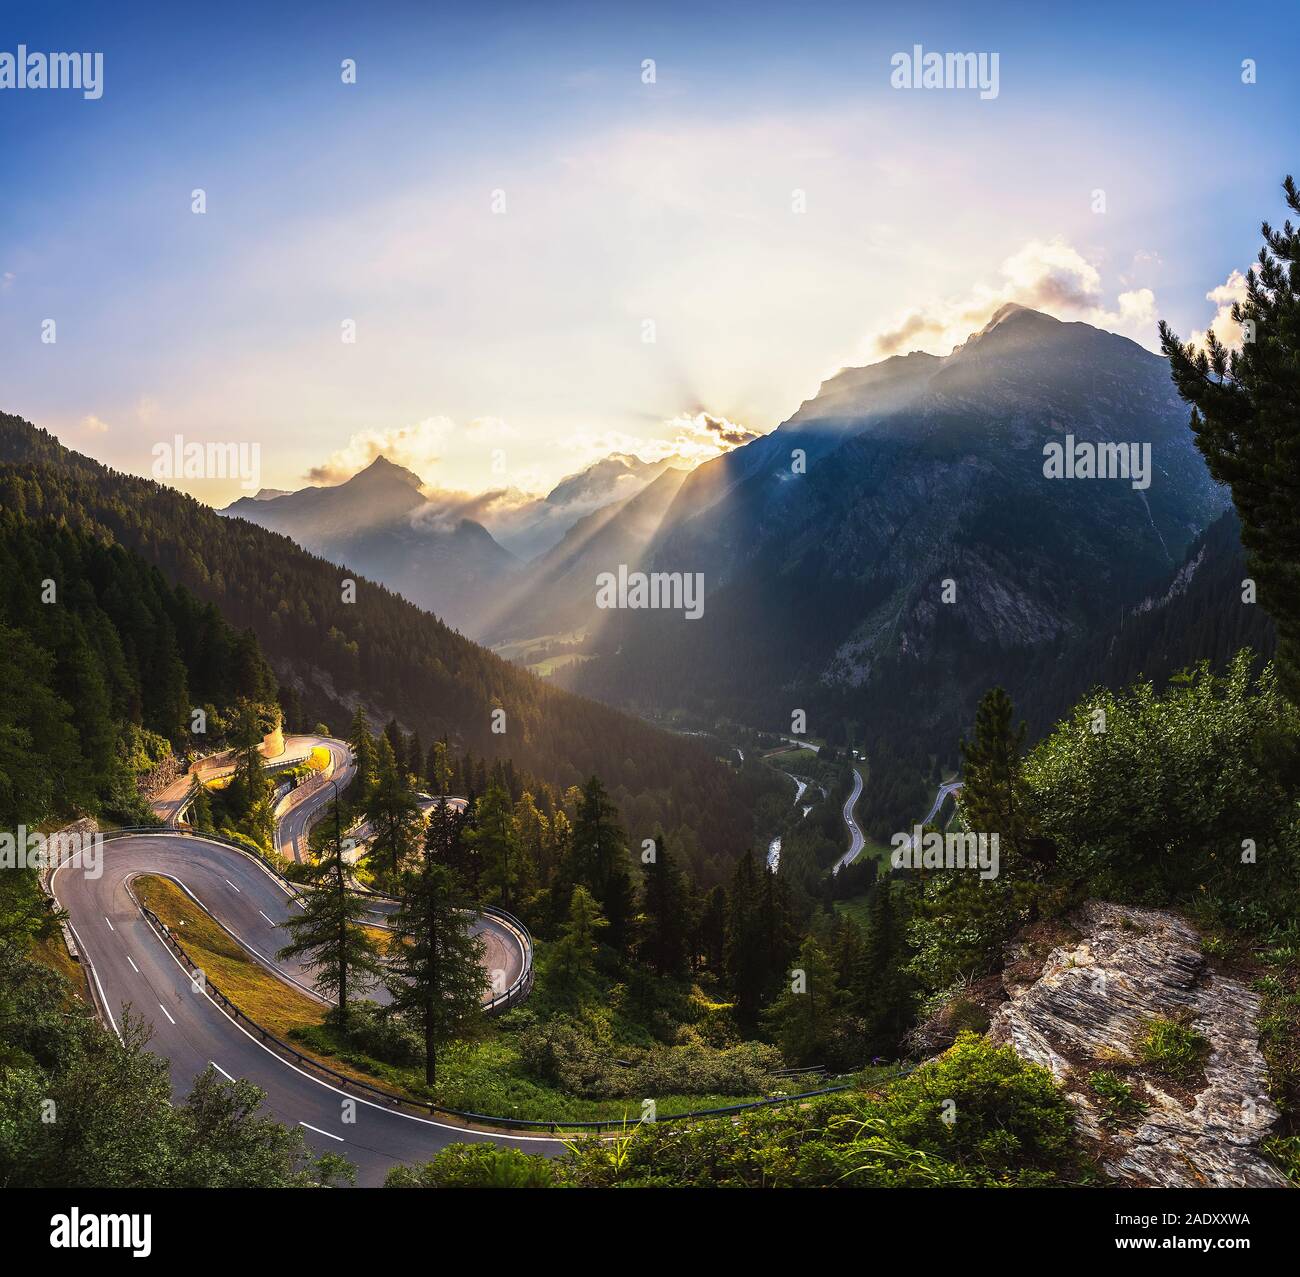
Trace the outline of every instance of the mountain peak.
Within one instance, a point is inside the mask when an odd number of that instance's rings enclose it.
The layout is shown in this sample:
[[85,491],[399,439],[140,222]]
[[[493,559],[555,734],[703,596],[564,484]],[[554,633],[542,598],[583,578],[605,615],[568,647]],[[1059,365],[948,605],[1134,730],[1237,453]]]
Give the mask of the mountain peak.
[[992,350],[1022,348],[1057,340],[1069,331],[1087,330],[1100,332],[1084,322],[1067,323],[1051,315],[1016,302],[1008,302],[1000,305],[982,328],[953,349],[948,359],[959,359],[964,355],[976,350],[986,353]]
[[1040,328],[1059,325],[1063,322],[1044,312],[1036,310],[1016,302],[1007,302],[998,308],[976,336],[984,336],[1012,320],[1018,325],[1033,325]]
[[414,472],[391,461],[381,453],[367,466],[351,477],[346,483],[365,483],[396,480],[416,489],[423,488],[423,480]]
[[981,333],[986,333],[1014,314],[1027,310],[1028,308],[1014,301],[1005,303],[997,309],[982,329]]

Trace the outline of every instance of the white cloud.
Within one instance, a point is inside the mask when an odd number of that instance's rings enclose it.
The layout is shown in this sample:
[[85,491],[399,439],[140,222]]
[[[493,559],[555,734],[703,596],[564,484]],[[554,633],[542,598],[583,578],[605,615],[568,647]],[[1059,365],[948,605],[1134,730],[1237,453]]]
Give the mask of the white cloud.
[[346,445],[332,453],[325,462],[312,468],[307,475],[312,482],[329,484],[341,482],[365,468],[381,455],[393,463],[411,470],[423,479],[439,464],[443,449],[455,429],[455,423],[445,416],[430,417],[412,425],[379,430],[366,430],[353,434]]
[[1243,345],[1241,327],[1232,319],[1231,309],[1234,302],[1243,302],[1246,298],[1246,276],[1234,268],[1223,284],[1217,286],[1206,294],[1206,299],[1216,304],[1216,313],[1207,330],[1193,331],[1190,341],[1195,347],[1204,347],[1207,331],[1212,331],[1221,343],[1230,350],[1239,349]]
[[944,355],[984,325],[1003,304],[1014,302],[1066,319],[1081,320],[1154,346],[1156,316],[1155,295],[1149,287],[1119,293],[1113,308],[1106,307],[1099,269],[1068,242],[1059,237],[1049,241],[1033,240],[1004,260],[999,270],[1003,280],[994,286],[978,281],[967,294],[912,311],[874,338],[874,353],[882,356],[917,348]]
[[578,453],[588,462],[614,454],[627,454],[646,462],[674,459],[686,467],[693,467],[753,440],[758,437],[758,433],[723,416],[703,411],[685,412],[666,420],[652,434],[640,436],[621,431],[611,430],[596,433],[580,432],[569,435],[561,444],[567,450]]
[[110,428],[108,424],[96,415],[87,415],[81,419],[80,425],[83,430],[91,434],[101,434],[107,432]]
[[500,418],[489,416],[472,419],[465,429],[467,434],[476,438],[492,441],[501,441],[512,440],[520,437],[520,431],[516,428]]

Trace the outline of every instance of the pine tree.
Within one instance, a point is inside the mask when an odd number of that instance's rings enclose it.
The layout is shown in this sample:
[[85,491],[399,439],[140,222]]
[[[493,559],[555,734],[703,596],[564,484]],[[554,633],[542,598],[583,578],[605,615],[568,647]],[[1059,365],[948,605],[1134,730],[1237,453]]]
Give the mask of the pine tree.
[[314,975],[318,991],[337,1001],[337,1022],[342,1031],[348,1028],[349,998],[375,982],[384,972],[376,944],[366,926],[368,902],[352,885],[350,867],[345,858],[346,841],[340,837],[341,823],[337,801],[314,830],[310,840],[316,858],[304,868],[306,890],[299,892],[303,910],[289,914],[286,924],[294,938],[277,953],[281,960],[299,958]]
[[400,726],[394,717],[386,725],[383,732],[398,763],[399,770],[404,770],[408,751],[405,737]]
[[522,858],[518,844],[509,793],[494,779],[478,804],[475,828],[466,835],[466,840],[481,862],[480,887],[489,903],[499,902],[507,908],[514,907],[522,877]]
[[425,852],[438,862],[446,865],[457,873],[458,877],[477,893],[477,874],[471,879],[464,850],[461,814],[450,806],[444,797],[439,799],[429,813],[425,834]]
[[851,989],[864,955],[864,937],[858,924],[847,914],[837,915],[831,956],[836,972],[837,984],[844,989]]
[[566,881],[588,887],[600,906],[609,924],[608,944],[622,954],[628,953],[635,906],[634,890],[629,869],[626,836],[619,820],[617,809],[609,799],[599,779],[593,775],[583,788],[577,808],[568,860],[564,875]]
[[357,796],[357,803],[363,806],[375,779],[375,748],[366,711],[363,706],[359,705],[355,711],[348,736],[355,760],[354,792]]
[[703,907],[699,912],[696,930],[695,950],[704,967],[715,975],[723,975],[727,937],[727,900],[725,888],[716,885],[707,895]]
[[[1201,350],[1182,344],[1165,322],[1160,325],[1161,341],[1177,391],[1192,406],[1191,429],[1214,478],[1228,485],[1241,522],[1250,575],[1257,583],[1259,601],[1275,620],[1278,634],[1277,666],[1281,688],[1291,703],[1300,703],[1300,505],[1296,496],[1296,477],[1300,472],[1300,229],[1288,220],[1279,232],[1264,222],[1258,264],[1246,276],[1246,300],[1232,303],[1232,319],[1245,328],[1241,349],[1229,352],[1211,329]],[[1300,191],[1289,175],[1282,184],[1288,208],[1300,214]]]
[[448,787],[450,783],[447,740],[436,740],[430,747],[426,762],[426,778],[434,795],[445,795],[451,793]]
[[903,922],[898,913],[896,890],[888,877],[878,881],[869,906],[867,933],[852,985],[850,1007],[864,1021],[868,1048],[873,1055],[892,1056],[897,1054],[900,1040],[911,1024],[913,1007],[912,982],[906,971],[909,953]]
[[783,991],[770,1008],[765,1018],[788,1065],[796,1066],[823,1063],[831,1046],[839,1016],[837,1006],[840,996],[836,986],[835,968],[821,945],[810,935],[804,941]]
[[973,742],[961,741],[962,768],[961,813],[967,828],[974,833],[998,834],[1002,870],[1011,872],[1032,870],[1051,864],[1055,853],[1049,842],[1035,835],[1021,777],[1021,760],[1026,732],[1025,724],[1013,727],[1013,707],[1008,694],[997,686],[986,693],[977,707]]
[[769,961],[765,951],[762,921],[760,914],[761,888],[756,876],[752,852],[747,852],[737,865],[727,903],[728,907],[725,955],[726,972],[735,1000],[737,1020],[746,1032],[756,1029],[768,983]]
[[425,1080],[431,1087],[436,1081],[437,1050],[461,1032],[479,1013],[490,983],[482,965],[483,942],[470,932],[470,916],[460,898],[460,886],[453,871],[425,855],[417,872],[404,877],[402,905],[392,919],[393,935],[389,948],[389,987],[394,1011],[417,1026],[425,1040]]
[[213,815],[210,797],[206,786],[195,776],[191,786],[192,799],[189,807],[190,823],[196,830],[209,831],[213,830]]
[[264,817],[269,809],[271,789],[269,778],[265,774],[260,746],[268,729],[262,709],[253,702],[241,699],[236,706],[230,735],[236,755],[235,774],[226,792],[227,802],[238,817]]
[[180,658],[173,629],[169,623],[163,623],[150,663],[149,678],[144,682],[146,718],[147,725],[178,745],[187,736],[190,705],[185,667]]
[[667,848],[665,840],[661,832],[654,838],[654,856],[644,869],[642,906],[644,921],[638,952],[641,958],[661,977],[681,977],[687,970],[689,917],[686,885]]
[[788,884],[783,877],[768,870],[764,864],[760,870],[759,918],[762,952],[765,963],[764,980],[765,997],[781,977],[795,955],[799,941]]
[[419,807],[403,776],[399,774],[397,762],[387,737],[381,736],[377,746],[375,783],[363,807],[364,814],[369,821],[372,835],[366,852],[367,860],[393,877],[401,870],[407,858],[419,845],[422,823]]
[[547,881],[553,867],[548,861],[549,843],[549,822],[538,808],[531,792],[525,791],[514,805],[513,820],[516,841],[521,859],[520,863],[521,895],[528,895],[535,891],[539,883]]
[[595,899],[585,887],[577,885],[571,894],[567,918],[559,937],[552,946],[547,968],[550,985],[556,993],[578,1000],[593,986],[600,934],[608,925]]
[[423,786],[424,758],[424,751],[418,730],[412,733],[408,745],[408,751],[405,763],[405,768],[413,783],[419,787]]

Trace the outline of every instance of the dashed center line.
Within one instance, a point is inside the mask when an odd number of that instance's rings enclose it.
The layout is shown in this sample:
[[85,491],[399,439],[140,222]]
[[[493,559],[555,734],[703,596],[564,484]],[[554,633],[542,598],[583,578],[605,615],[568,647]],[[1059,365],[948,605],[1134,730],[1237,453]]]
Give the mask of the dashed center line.
[[299,1124],[303,1126],[307,1129],[336,1140],[340,1142],[345,1142],[343,1138],[332,1133],[324,1131],[300,1120]]
[[163,1004],[159,1003],[160,1008],[167,1017],[170,1022],[175,1026],[176,1022]]
[[228,1080],[234,1082],[235,1080],[230,1074],[214,1061],[209,1061],[210,1065],[220,1073]]
[[224,879],[226,880],[228,886],[229,885],[238,893],[242,893],[239,888],[228,879]]
[[105,917],[105,921],[108,926],[110,931],[114,933],[115,929],[111,921],[106,915]]
[[268,917],[264,912],[259,909],[258,911],[261,915],[265,919],[273,926],[276,925],[273,920]]
[[134,962],[130,955],[127,955],[127,960],[128,962],[136,973],[139,974],[139,969]]

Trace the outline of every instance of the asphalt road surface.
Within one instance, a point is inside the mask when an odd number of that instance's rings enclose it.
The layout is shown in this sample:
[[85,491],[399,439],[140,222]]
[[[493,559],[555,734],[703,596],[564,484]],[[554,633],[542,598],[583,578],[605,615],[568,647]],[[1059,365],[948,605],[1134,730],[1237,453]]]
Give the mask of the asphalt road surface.
[[[838,872],[840,868],[854,861],[860,853],[864,845],[864,840],[853,814],[854,809],[862,789],[862,779],[860,771],[855,766],[854,771],[855,782],[853,790],[846,801],[843,810],[843,818],[850,833],[851,843],[850,848],[835,865],[834,872]],[[947,797],[963,787],[959,780],[941,783],[929,811],[920,823],[925,826],[933,821]]]
[[[130,879],[145,873],[166,875],[181,884],[262,964],[316,997],[310,974],[295,963],[280,963],[274,955],[289,937],[282,922],[296,906],[287,887],[255,858],[201,837],[164,833],[125,836],[103,843],[102,874],[91,879],[76,856],[53,872],[52,889],[68,915],[91,978],[116,1030],[127,1007],[153,1027],[150,1049],[169,1060],[174,1095],[182,1099],[209,1062],[228,1078],[247,1078],[266,1092],[265,1110],[285,1124],[302,1126],[308,1143],[319,1152],[338,1152],[358,1166],[358,1184],[377,1185],[394,1164],[426,1160],[448,1143],[485,1140],[550,1154],[562,1151],[562,1142],[544,1137],[474,1132],[449,1122],[406,1114],[341,1090],[280,1057],[229,1016],[192,978],[128,893]],[[507,985],[523,972],[524,952],[513,931],[487,916],[473,924],[485,943],[484,966],[504,971]],[[329,786],[321,783],[291,809],[303,822],[333,795]]]
[[864,839],[853,815],[854,809],[862,791],[863,783],[861,771],[855,766],[853,772],[854,781],[852,790],[843,807],[843,818],[850,835],[850,849],[837,861],[833,872],[837,872],[844,866],[853,862],[861,852],[864,846]]

